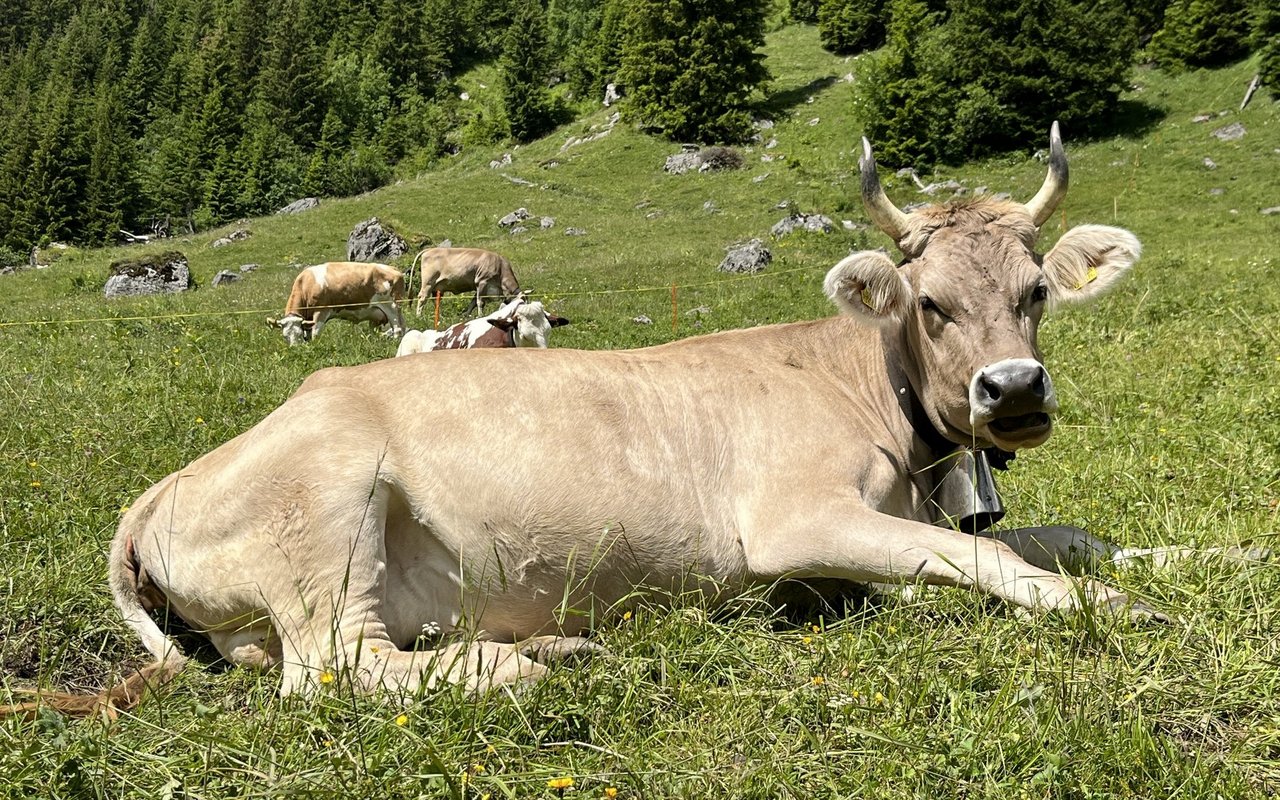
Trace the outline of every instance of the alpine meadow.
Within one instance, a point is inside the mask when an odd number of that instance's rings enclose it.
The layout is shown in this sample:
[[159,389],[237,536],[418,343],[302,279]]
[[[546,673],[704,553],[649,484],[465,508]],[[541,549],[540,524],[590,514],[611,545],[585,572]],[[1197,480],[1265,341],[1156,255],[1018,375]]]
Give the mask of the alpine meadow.
[[[76,720],[47,709],[0,719],[0,797],[917,798],[1269,798],[1280,792],[1280,559],[1265,556],[1280,543],[1280,89],[1266,84],[1241,108],[1243,94],[1275,54],[1244,49],[1210,64],[1142,57],[1122,82],[1110,124],[1062,124],[1071,187],[1036,244],[1043,254],[1072,226],[1093,222],[1132,230],[1144,251],[1129,275],[1095,304],[1047,311],[1039,339],[1061,406],[1052,438],[995,475],[1008,513],[999,527],[1073,525],[1123,547],[1184,549],[1171,564],[1100,565],[1098,578],[1168,616],[1168,624],[1140,624],[1094,611],[1026,613],[964,589],[912,586],[899,593],[851,592],[825,604],[791,585],[709,601],[698,593],[637,591],[591,626],[602,653],[552,667],[545,681],[473,694],[451,685],[404,696],[358,694],[338,679],[307,695],[279,696],[279,674],[229,667],[196,632],[170,626],[192,664],[134,709]],[[449,92],[391,93],[391,105],[360,121],[362,92],[382,72],[352,60],[344,69],[352,105],[309,110],[313,139],[343,144],[291,156],[293,196],[248,192],[236,147],[253,148],[256,97],[239,97],[243,140],[197,142],[178,116],[144,134],[228,149],[216,192],[206,180],[170,208],[156,173],[130,189],[154,205],[104,215],[66,248],[53,247],[43,227],[1,232],[7,251],[36,245],[40,266],[0,276],[0,700],[22,704],[31,688],[97,693],[150,660],[111,602],[106,553],[122,514],[151,485],[266,418],[315,370],[393,357],[398,343],[365,326],[333,320],[314,341],[291,347],[263,318],[280,314],[300,266],[346,260],[348,234],[372,216],[405,239],[408,251],[384,262],[408,272],[418,248],[447,241],[505,255],[531,297],[572,322],[550,335],[550,349],[620,350],[708,333],[832,316],[823,275],[850,252],[894,245],[870,223],[859,194],[860,139],[870,124],[862,81],[898,69],[881,52],[831,53],[834,2],[806,21],[760,3],[763,43],[740,69],[758,83],[750,115],[732,107],[699,120],[664,107],[662,91],[643,95],[647,111],[600,105],[605,74],[661,74],[661,49],[612,64],[603,50],[571,49],[585,66],[554,79],[518,52],[527,38],[555,53],[575,27],[534,18],[481,52],[448,56]],[[999,192],[1026,203],[1044,182],[1051,117],[1011,151],[992,122],[976,145],[950,133],[937,153],[915,152],[904,133],[879,175],[898,207]],[[169,250],[183,254],[198,288],[183,293],[104,299],[112,263]],[[733,146],[738,168],[664,172],[689,129]],[[773,255],[760,272],[719,272],[726,250],[757,238]],[[146,219],[168,216],[173,224],[146,243],[98,245],[116,227],[147,235]],[[781,219],[800,214],[830,217],[830,230],[772,231]],[[985,114],[1008,104],[976,91],[939,96]],[[461,321],[469,296],[443,295],[438,326]],[[501,468],[505,443],[498,420],[482,458]],[[402,305],[409,329],[436,326],[433,303],[416,313]],[[309,192],[320,204],[299,214],[265,214]],[[538,90],[503,96],[516,63]],[[368,35],[394,49],[395,28],[368,24]],[[907,34],[891,25],[870,38],[891,48]],[[465,386],[421,385],[421,403]],[[530,214],[516,229],[498,221],[521,207]],[[1175,53],[1171,33],[1143,52]],[[593,30],[619,25],[606,5]],[[263,22],[283,42],[299,31]]]

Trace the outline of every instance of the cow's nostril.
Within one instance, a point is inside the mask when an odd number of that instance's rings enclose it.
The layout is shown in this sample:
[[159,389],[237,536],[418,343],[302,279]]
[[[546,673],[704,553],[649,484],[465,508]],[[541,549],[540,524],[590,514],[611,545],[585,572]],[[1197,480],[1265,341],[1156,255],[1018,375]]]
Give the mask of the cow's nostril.
[[991,402],[998,402],[1002,395],[1000,387],[993,381],[985,375],[980,377],[979,384],[982,390]]
[[1036,376],[1031,386],[1031,390],[1036,397],[1043,399],[1046,395],[1045,376],[1046,374],[1043,368],[1037,371]]

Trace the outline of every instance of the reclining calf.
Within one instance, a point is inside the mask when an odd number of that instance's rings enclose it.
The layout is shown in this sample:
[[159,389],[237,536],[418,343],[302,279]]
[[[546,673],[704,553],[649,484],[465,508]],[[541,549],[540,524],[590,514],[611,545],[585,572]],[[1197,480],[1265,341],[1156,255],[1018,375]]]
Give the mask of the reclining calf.
[[547,312],[540,301],[524,301],[523,293],[495,312],[485,317],[455,324],[442,331],[407,331],[401,340],[396,357],[437,350],[452,349],[527,347],[546,349],[550,328],[570,324],[570,320]]

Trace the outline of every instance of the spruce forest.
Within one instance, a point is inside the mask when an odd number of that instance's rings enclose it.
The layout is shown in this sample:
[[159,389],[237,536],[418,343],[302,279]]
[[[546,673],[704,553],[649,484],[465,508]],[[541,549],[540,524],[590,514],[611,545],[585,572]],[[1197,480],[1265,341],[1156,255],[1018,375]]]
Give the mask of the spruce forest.
[[[22,264],[33,244],[110,244],[126,229],[149,234],[189,233],[235,219],[269,213],[302,196],[351,196],[424,171],[448,153],[507,140],[528,142],[596,107],[608,82],[625,86],[622,115],[631,124],[678,141],[735,142],[750,136],[752,116],[767,113],[768,74],[760,51],[766,31],[796,22],[817,24],[824,48],[841,55],[874,51],[868,77],[855,88],[865,132],[878,142],[886,165],[925,167],[1027,146],[1050,119],[1059,119],[1076,135],[1108,135],[1135,124],[1118,101],[1135,60],[1175,71],[1220,65],[1259,51],[1262,85],[1274,88],[1280,49],[1280,14],[1265,0],[1107,0],[898,0],[886,4],[857,0],[157,0],[9,0],[0,30],[0,267]],[[471,100],[456,82],[468,69],[496,63],[501,102]]]

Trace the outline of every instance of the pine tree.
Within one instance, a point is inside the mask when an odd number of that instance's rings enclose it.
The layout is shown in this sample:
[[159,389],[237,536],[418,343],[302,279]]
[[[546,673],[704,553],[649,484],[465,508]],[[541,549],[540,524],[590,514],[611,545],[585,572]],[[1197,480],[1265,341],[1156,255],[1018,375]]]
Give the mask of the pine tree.
[[1163,25],[1151,41],[1149,51],[1160,65],[1174,70],[1224,64],[1247,54],[1249,31],[1247,0],[1175,0],[1166,8]]
[[631,4],[626,23],[620,78],[629,96],[623,112],[641,125],[662,131],[669,137],[686,141],[739,141],[750,132],[750,107],[767,75],[759,48],[763,45],[765,18],[771,4],[765,0],[637,0]]
[[1262,85],[1268,87],[1273,98],[1280,99],[1280,7],[1266,0],[1257,0],[1253,10],[1253,45],[1259,54],[1259,78]]
[[76,237],[81,198],[81,188],[87,160],[79,127],[80,120],[74,90],[57,76],[51,76],[40,101],[40,111],[36,118],[36,138],[20,202],[37,242],[70,241]]
[[87,136],[88,164],[83,187],[84,205],[79,222],[79,239],[98,243],[112,240],[132,217],[134,199],[137,193],[134,184],[133,140],[130,135],[125,111],[120,102],[122,91],[117,84],[105,79],[99,81],[95,91]]
[[825,48],[839,54],[855,53],[878,48],[885,42],[885,28],[882,16],[886,14],[883,4],[877,0],[821,0],[817,14],[818,29],[821,41]]
[[538,137],[553,126],[553,104],[546,86],[549,73],[549,59],[546,20],[539,0],[525,0],[517,6],[514,18],[504,38],[499,68],[501,72],[503,104],[511,135],[521,141],[528,141]]
[[410,94],[418,92],[419,74],[425,55],[424,47],[425,41],[422,25],[422,6],[420,0],[381,0],[379,4],[378,23],[371,40],[371,47],[376,57],[390,76],[392,88],[398,100]]

